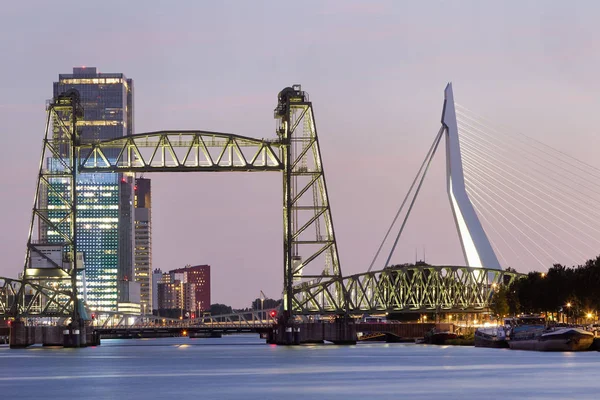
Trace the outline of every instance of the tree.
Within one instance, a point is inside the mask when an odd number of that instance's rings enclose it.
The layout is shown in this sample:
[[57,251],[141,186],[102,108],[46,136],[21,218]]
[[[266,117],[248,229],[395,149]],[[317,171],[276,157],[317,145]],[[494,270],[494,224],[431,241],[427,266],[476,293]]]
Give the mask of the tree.
[[229,314],[233,313],[233,311],[231,307],[224,304],[222,304],[216,303],[211,305],[209,310],[212,316],[213,315],[218,315]]
[[519,312],[533,313],[548,312],[553,313],[560,310],[567,313],[573,318],[585,317],[589,313],[595,314],[600,308],[600,266],[600,256],[593,259],[588,260],[582,265],[568,267],[558,264],[553,265],[546,273],[531,272],[525,278],[520,279],[511,286],[507,298],[510,312],[515,314]]
[[516,281],[511,285],[507,287],[506,297],[507,303],[509,310],[509,314],[514,315],[519,314],[521,310],[521,306],[518,293],[519,289],[519,282],[521,281]]
[[497,318],[501,318],[505,315],[509,314],[510,310],[507,295],[509,291],[509,288],[501,284],[494,292],[492,299],[492,303],[490,306],[491,311]]
[[268,298],[261,300],[259,297],[252,302],[252,308],[253,310],[257,310],[275,308],[279,306],[281,302],[281,299],[279,300],[272,299]]

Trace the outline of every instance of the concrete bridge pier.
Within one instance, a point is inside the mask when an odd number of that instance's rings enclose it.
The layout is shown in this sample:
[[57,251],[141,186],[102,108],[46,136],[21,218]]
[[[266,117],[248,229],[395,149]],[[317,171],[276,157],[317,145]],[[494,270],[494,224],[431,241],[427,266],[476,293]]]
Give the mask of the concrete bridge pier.
[[74,324],[68,327],[63,327],[63,345],[65,348],[70,347],[78,347],[97,346],[101,344],[101,334],[91,326],[87,326],[83,323],[81,324]]
[[86,333],[86,329],[85,325],[77,323],[73,323],[63,329],[63,346],[66,348],[73,348],[86,347],[87,342]]
[[86,340],[86,345],[89,346],[99,346],[101,343],[101,336],[99,332],[95,330],[92,329],[92,327],[87,327],[85,336]]
[[344,319],[340,319],[333,322],[295,323],[284,324],[280,323],[273,326],[272,330],[267,335],[267,343],[282,345],[316,344],[323,343],[326,341],[341,345],[349,345],[356,344],[357,340],[356,328],[354,323],[350,320]]
[[43,328],[42,333],[42,346],[64,346],[63,329],[64,327],[60,326],[48,326]]
[[85,347],[88,345],[100,345],[100,334],[84,326],[72,326],[68,327],[62,326],[26,326],[24,321],[18,320],[12,322],[10,330],[10,348],[25,348],[32,345],[39,344],[46,346],[81,347]]
[[10,332],[10,348],[24,348],[29,346],[35,344],[35,330],[32,330],[31,327],[26,326],[22,320],[16,320],[12,322]]

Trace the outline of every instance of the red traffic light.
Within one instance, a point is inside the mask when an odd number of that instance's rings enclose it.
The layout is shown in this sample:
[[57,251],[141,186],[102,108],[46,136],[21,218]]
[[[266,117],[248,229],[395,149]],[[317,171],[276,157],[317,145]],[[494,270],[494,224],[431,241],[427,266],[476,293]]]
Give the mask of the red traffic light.
[[95,320],[96,316],[93,312],[91,315],[91,319],[94,320]]
[[275,318],[277,314],[277,311],[273,310],[272,310],[269,315],[270,315],[271,318]]

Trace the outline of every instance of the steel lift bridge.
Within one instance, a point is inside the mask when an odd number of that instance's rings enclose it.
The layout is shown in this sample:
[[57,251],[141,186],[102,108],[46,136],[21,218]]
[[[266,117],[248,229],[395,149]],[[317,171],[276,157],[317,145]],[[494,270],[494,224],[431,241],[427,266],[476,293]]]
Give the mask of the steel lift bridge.
[[[76,91],[67,92],[57,98],[48,106],[45,134],[22,279],[0,278],[0,317],[71,317],[75,322],[87,317],[76,285],[82,257],[77,251],[77,198],[74,184],[79,173],[118,172],[281,172],[283,193],[283,318],[315,314],[343,315],[384,312],[478,312],[488,308],[494,289],[499,285],[510,283],[518,274],[502,271],[465,191],[451,84],[446,88],[442,125],[411,188],[420,180],[409,207],[410,212],[429,166],[442,138],[446,138],[448,178],[448,191],[467,266],[391,266],[390,260],[406,221],[405,219],[383,268],[371,271],[374,261],[365,273],[343,277],[340,262],[312,103],[299,84],[280,91],[274,113],[278,123],[275,139],[258,139],[225,133],[202,131],[163,131],[138,134],[105,141],[83,141],[79,135],[78,126],[83,114]],[[51,212],[42,198],[50,194],[60,199]],[[57,259],[48,249],[57,243],[63,244],[63,255]],[[34,260],[47,262],[47,268],[33,268]],[[42,225],[46,227],[47,237],[36,233]],[[408,202],[408,194],[401,208]]]

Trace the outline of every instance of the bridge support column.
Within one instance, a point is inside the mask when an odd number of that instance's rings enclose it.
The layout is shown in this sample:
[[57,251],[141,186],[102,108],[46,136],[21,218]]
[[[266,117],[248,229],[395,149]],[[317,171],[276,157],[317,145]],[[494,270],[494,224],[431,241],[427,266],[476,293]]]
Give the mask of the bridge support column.
[[101,343],[101,336],[99,332],[90,328],[91,329],[86,329],[86,337],[87,345],[92,346],[99,346]]
[[315,344],[322,343],[326,341],[341,345],[349,345],[356,344],[357,340],[356,328],[354,323],[351,320],[341,319],[331,323],[327,322],[301,323],[299,324],[278,324],[273,327],[272,331],[268,333],[267,343],[281,345]]
[[64,341],[63,346],[66,348],[72,348],[87,347],[87,342],[86,329],[85,325],[81,324],[73,323],[68,328],[63,330],[63,337]]
[[43,346],[63,346],[64,344],[63,331],[64,327],[60,326],[48,326],[43,328],[42,337],[42,342]]
[[30,327],[26,326],[24,322],[20,320],[16,320],[12,322],[10,332],[10,348],[24,348],[29,346],[35,344],[35,328]]
[[356,327],[353,321],[344,318],[344,319],[337,320],[333,323],[328,324],[324,324],[326,327],[324,334],[324,340],[329,341],[335,344],[342,345],[352,345],[356,344],[357,340]]

